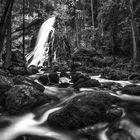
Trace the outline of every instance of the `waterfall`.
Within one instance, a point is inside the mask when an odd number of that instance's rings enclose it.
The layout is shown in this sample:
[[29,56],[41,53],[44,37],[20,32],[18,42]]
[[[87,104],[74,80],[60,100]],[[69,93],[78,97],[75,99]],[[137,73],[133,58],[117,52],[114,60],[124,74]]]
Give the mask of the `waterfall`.
[[48,59],[49,43],[49,37],[52,38],[53,38],[54,32],[55,30],[53,26],[55,22],[55,17],[52,17],[50,18],[43,23],[39,31],[39,33],[37,39],[36,45],[34,49],[31,53],[27,54],[26,57],[28,67],[32,65],[37,66],[43,66],[44,61],[47,59]]

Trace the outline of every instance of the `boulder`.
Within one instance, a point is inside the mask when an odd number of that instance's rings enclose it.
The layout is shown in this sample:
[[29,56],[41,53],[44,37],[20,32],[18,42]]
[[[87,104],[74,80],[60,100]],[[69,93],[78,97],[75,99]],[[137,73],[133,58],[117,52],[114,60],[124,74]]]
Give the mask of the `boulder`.
[[90,77],[89,76],[79,72],[72,72],[71,75],[71,79],[73,83],[76,83],[79,79],[83,79],[83,81],[86,81],[90,79]]
[[22,84],[34,87],[35,88],[41,92],[43,92],[45,88],[43,88],[45,87],[40,84],[31,79],[31,78],[19,75],[13,78],[13,80],[14,84],[17,85],[21,85]]
[[46,86],[49,82],[49,80],[48,75],[41,75],[38,79],[38,81],[42,84]]
[[51,84],[58,84],[59,82],[59,77],[57,73],[58,72],[52,72],[48,75],[50,83]]
[[60,77],[65,77],[70,79],[70,76],[67,72],[63,71],[60,73]]
[[105,92],[98,92],[94,91],[96,92],[84,92],[74,97],[61,109],[49,115],[48,119],[48,123],[51,125],[66,129],[75,129],[84,127],[88,126],[93,125],[96,123],[107,121],[107,115],[106,113],[108,109],[115,100],[116,98],[112,96]]
[[0,75],[0,105],[4,105],[5,104],[5,100],[6,96],[5,98],[5,92],[9,90],[13,85],[12,79],[4,76]]
[[76,85],[75,83],[73,87],[76,89],[83,88],[99,87],[100,86],[100,82],[99,81],[94,79],[90,79],[86,81],[83,81],[83,79],[79,79],[76,83]]
[[10,114],[21,113],[25,111],[27,111],[34,108],[35,107],[39,105],[45,104],[46,103],[50,101],[52,99],[49,96],[43,93],[31,86],[23,85],[15,85],[15,86],[10,89],[10,90],[5,93],[7,97],[6,98],[6,108]]
[[31,65],[31,66],[27,68],[28,74],[30,74],[30,75],[38,73],[38,67]]
[[122,93],[124,94],[135,95],[140,96],[140,86],[139,85],[131,84],[133,85],[128,85],[122,88]]

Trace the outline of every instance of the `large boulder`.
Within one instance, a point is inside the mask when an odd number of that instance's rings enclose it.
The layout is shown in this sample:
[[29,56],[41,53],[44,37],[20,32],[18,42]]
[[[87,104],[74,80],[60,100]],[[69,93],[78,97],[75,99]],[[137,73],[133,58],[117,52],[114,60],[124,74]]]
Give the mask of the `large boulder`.
[[38,105],[41,105],[50,101],[52,99],[49,96],[43,93],[38,91],[37,89],[32,87],[33,86],[21,85],[17,85],[13,87],[10,90],[5,93],[7,97],[6,98],[6,108],[10,114],[18,113],[32,109]]
[[43,86],[40,84],[36,82],[31,78],[19,75],[17,77],[16,75],[13,79],[14,84],[17,85],[22,85],[22,84],[34,87],[35,88],[41,92],[43,92],[45,90],[44,86]]
[[113,97],[107,93],[105,92],[99,92],[93,91],[95,92],[88,92],[82,93],[79,95],[78,95],[72,99],[61,109],[49,115],[48,119],[48,123],[55,126],[66,129],[74,129],[81,128],[83,127],[92,125],[96,123],[106,121],[108,120],[107,115],[107,113],[106,113],[108,109],[112,104],[115,100],[114,101],[115,97]]

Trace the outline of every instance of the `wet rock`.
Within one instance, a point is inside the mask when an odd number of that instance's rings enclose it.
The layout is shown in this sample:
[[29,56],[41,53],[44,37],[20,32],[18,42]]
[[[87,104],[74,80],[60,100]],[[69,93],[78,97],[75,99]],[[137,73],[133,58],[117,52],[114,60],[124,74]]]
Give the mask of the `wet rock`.
[[108,110],[106,114],[107,114],[108,121],[112,122],[113,121],[121,117],[123,113],[123,110],[117,106],[116,105],[112,105]]
[[59,77],[57,73],[58,72],[51,72],[48,77],[49,77],[50,84],[58,84],[59,82]]
[[31,78],[19,75],[13,78],[13,80],[14,84],[17,85],[21,85],[22,84],[34,87],[35,88],[41,92],[43,92],[45,88],[40,84],[31,79]]
[[77,130],[77,137],[81,140],[81,139],[88,140],[100,140],[99,136],[105,129],[107,125],[107,123],[99,123],[97,124],[96,124],[92,126],[90,126],[80,129]]
[[108,93],[104,92],[84,92],[72,99],[61,109],[51,114],[50,115],[48,118],[48,123],[55,126],[68,129],[72,129],[81,128],[87,126],[94,125],[95,123],[107,121],[107,117],[106,112],[111,105],[114,101],[115,97],[110,96]]
[[2,93],[8,90],[9,90],[9,87],[10,89],[13,84],[13,82],[11,78],[0,75],[0,93]]
[[49,81],[48,75],[41,75],[38,79],[38,80],[41,84],[46,85],[50,82]]
[[5,92],[9,90],[13,85],[12,79],[4,76],[0,75],[0,105],[4,105],[5,104],[5,100],[6,96],[5,97]]
[[140,86],[138,85],[137,85],[131,84],[133,85],[128,85],[122,88],[122,93],[124,94],[135,95],[140,96]]
[[75,83],[80,79],[83,79],[83,81],[86,81],[90,79],[91,78],[87,75],[81,74],[83,73],[76,72],[72,72],[71,75],[72,82]]
[[60,88],[66,88],[70,86],[70,84],[68,83],[61,83],[57,86]]
[[106,88],[112,90],[112,91],[116,91],[122,88],[122,87],[119,83],[111,82],[104,82],[106,83],[102,83],[101,86],[102,88]]
[[137,140],[135,139],[134,138],[130,133],[125,130],[121,129],[117,128],[119,129],[114,130],[109,133],[107,137],[110,139],[108,140]]
[[28,74],[30,74],[30,75],[38,73],[38,67],[31,65],[33,66],[31,66],[27,68]]
[[52,99],[47,95],[45,94],[40,92],[36,89],[30,86],[24,85],[17,85],[13,87],[12,87],[9,91],[5,93],[7,97],[6,98],[6,108],[10,114],[20,113],[34,108],[35,107],[39,105],[41,105],[50,101]]
[[66,73],[62,74],[60,74],[59,84],[58,87],[62,88],[66,88],[70,86],[71,84],[71,82],[70,75],[69,75]]
[[84,81],[81,79],[77,81],[76,84],[75,83],[73,87],[76,89],[83,88],[99,87],[100,86],[100,82],[99,81],[94,79],[90,79],[86,81]]
[[63,71],[60,73],[60,77],[65,77],[70,79],[70,76],[67,72]]

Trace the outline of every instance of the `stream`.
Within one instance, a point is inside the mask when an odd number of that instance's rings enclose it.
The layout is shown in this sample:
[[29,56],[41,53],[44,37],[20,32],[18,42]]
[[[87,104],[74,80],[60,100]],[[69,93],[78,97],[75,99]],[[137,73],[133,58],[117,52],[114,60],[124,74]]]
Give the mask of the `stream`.
[[[61,97],[62,96],[66,96],[65,97],[59,104],[55,105],[49,106],[49,109],[47,104],[42,106],[38,108],[33,112],[28,113],[21,116],[1,116],[0,119],[0,125],[1,123],[0,132],[0,140],[79,140],[83,140],[82,138],[77,137],[77,130],[68,130],[62,129],[55,127],[50,126],[47,122],[48,116],[52,113],[59,110],[63,107],[64,103],[67,103],[73,98],[78,95],[74,94],[72,94],[67,96],[68,90],[69,89],[63,89],[55,87],[46,87],[45,91],[43,92],[45,93],[46,90],[53,94],[58,94],[62,93]],[[113,123],[109,124],[108,122],[98,123],[92,126],[92,129],[94,133],[96,133],[98,140],[120,140],[124,139],[129,140],[133,139],[138,140],[140,139],[140,113],[136,107],[136,111],[135,109],[135,105],[139,107],[140,101],[140,97],[138,96],[126,95],[121,94],[121,92],[115,93],[117,94],[111,93],[110,94],[111,96],[115,96],[119,98],[125,102],[125,100],[127,105],[128,101],[130,103],[126,106],[129,108],[133,107],[132,112],[127,112],[127,114],[124,108],[123,113],[123,114],[117,123],[113,122],[116,125],[117,129],[112,130],[110,129],[113,129]],[[99,76],[93,76],[92,79],[98,79],[101,83],[104,82],[114,82],[119,83],[123,86],[125,85],[132,84],[131,82],[127,81],[114,81],[100,78]],[[91,88],[81,88],[80,90],[81,92],[86,91],[95,91]],[[107,136],[110,135],[110,134],[107,134],[111,132],[112,133],[111,136]],[[88,140],[88,138],[85,138],[84,140]]]

